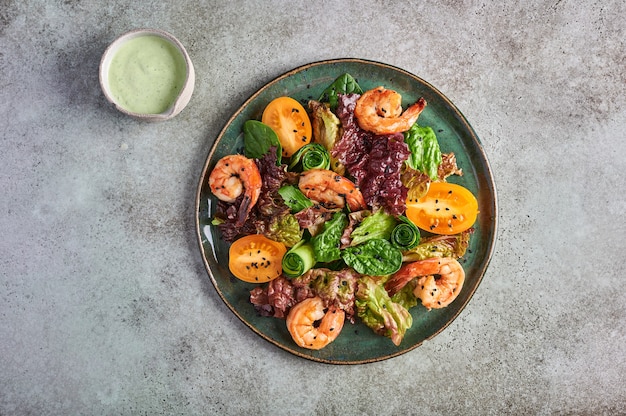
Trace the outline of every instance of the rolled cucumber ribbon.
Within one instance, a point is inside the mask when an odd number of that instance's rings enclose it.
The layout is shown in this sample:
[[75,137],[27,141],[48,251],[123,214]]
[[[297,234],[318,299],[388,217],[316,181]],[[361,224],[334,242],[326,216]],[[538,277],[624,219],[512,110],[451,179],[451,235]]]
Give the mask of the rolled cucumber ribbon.
[[421,237],[419,228],[412,223],[409,219],[403,216],[399,216],[398,218],[400,222],[393,230],[390,237],[390,242],[395,246],[402,251],[410,250],[418,245]]
[[294,278],[302,275],[312,268],[316,263],[313,246],[304,240],[301,240],[284,255],[282,261],[283,274],[289,278]]
[[293,155],[289,166],[289,170],[294,171],[304,171],[312,169],[330,169],[330,156],[327,150],[320,143],[309,143],[301,148]]

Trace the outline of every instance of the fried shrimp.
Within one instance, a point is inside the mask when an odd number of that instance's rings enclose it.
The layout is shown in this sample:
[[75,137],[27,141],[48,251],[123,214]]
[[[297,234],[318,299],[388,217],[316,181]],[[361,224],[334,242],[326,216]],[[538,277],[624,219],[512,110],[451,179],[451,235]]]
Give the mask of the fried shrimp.
[[312,298],[308,298],[298,303],[292,307],[287,316],[286,320],[287,328],[296,344],[301,347],[314,350],[318,350],[323,348],[336,339],[343,327],[346,312],[331,305],[325,313],[324,303],[321,298],[316,296]]
[[241,155],[228,155],[219,160],[211,173],[209,177],[209,185],[212,192],[218,199],[226,202],[233,203],[243,192],[244,196],[239,207],[237,217],[236,225],[241,227],[246,220],[248,214],[257,202],[261,191],[262,179],[258,168],[253,160]]
[[360,127],[363,129],[379,135],[398,133],[408,130],[417,120],[420,114],[426,106],[426,101],[422,98],[402,112],[401,101],[401,95],[395,91],[380,86],[367,91],[357,100],[354,112],[355,116]]
[[448,257],[442,258],[432,258],[406,264],[387,281],[385,288],[391,297],[399,291],[410,281],[417,277],[417,284],[413,293],[422,303],[428,310],[442,308],[447,306],[457,297],[461,290],[465,279],[465,273],[459,262],[455,259]]
[[304,172],[300,177],[298,186],[305,196],[319,203],[326,208],[342,208],[347,204],[352,212],[367,208],[362,194],[358,188],[354,183],[342,176],[330,170],[322,169],[312,169]]

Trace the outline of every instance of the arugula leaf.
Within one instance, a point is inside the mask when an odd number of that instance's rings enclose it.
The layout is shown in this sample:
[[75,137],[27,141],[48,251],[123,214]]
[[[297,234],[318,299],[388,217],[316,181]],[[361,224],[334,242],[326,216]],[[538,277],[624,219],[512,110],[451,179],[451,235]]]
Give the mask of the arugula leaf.
[[244,142],[244,153],[247,158],[260,158],[268,152],[272,146],[276,146],[277,158],[277,166],[281,165],[282,155],[282,148],[277,135],[268,125],[256,120],[248,120],[243,124]]
[[306,208],[313,206],[313,202],[309,199],[296,187],[292,185],[286,185],[278,189],[278,192],[283,199],[286,205],[290,208],[291,212],[296,213]]
[[341,256],[346,264],[361,274],[373,276],[385,276],[394,273],[400,269],[402,262],[402,253],[388,241],[380,238],[369,240],[365,243],[358,246],[348,247],[341,252]]

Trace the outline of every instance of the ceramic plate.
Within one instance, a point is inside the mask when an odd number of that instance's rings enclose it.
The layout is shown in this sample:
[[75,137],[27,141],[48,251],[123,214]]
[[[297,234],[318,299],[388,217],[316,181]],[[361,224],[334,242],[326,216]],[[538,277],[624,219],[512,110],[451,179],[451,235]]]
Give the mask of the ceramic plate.
[[[219,295],[228,307],[244,324],[269,342],[295,355],[315,361],[337,364],[361,364],[390,358],[412,350],[444,330],[466,306],[479,284],[491,258],[496,234],[496,192],[489,164],[478,137],[460,111],[441,93],[427,82],[404,70],[385,64],[357,59],[339,59],[309,64],[295,69],[280,76],[263,87],[247,100],[227,122],[212,146],[202,172],[196,196],[196,226],[202,255],[210,278]],[[442,152],[455,152],[459,166],[464,174],[460,177],[451,177],[447,180],[465,186],[477,197],[480,211],[466,256],[461,261],[466,272],[466,281],[458,298],[448,307],[438,310],[428,311],[420,305],[411,309],[413,324],[398,347],[388,338],[376,335],[367,327],[360,323],[353,325],[346,323],[339,337],[323,350],[315,351],[300,348],[292,341],[284,320],[258,316],[249,300],[249,294],[254,285],[240,281],[231,275],[228,268],[228,245],[221,240],[218,229],[210,224],[216,201],[208,187],[208,177],[217,160],[226,155],[236,153],[243,148],[242,126],[245,121],[251,119],[260,120],[263,109],[275,97],[288,95],[304,103],[310,99],[318,99],[323,90],[343,73],[352,74],[364,91],[380,85],[397,91],[403,96],[403,108],[424,96],[428,104],[419,118],[420,125],[431,126],[437,134]]]

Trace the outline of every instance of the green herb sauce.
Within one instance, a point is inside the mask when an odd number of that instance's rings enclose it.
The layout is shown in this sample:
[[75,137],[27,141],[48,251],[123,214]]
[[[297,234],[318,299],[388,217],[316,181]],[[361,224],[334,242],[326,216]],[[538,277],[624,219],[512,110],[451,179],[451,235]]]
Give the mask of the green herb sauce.
[[181,52],[167,40],[158,36],[151,35],[134,38],[122,45],[113,58],[109,70],[109,83],[112,94],[120,106],[131,112],[146,114],[160,114],[167,110],[173,104],[185,82],[187,71],[185,59]]

